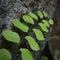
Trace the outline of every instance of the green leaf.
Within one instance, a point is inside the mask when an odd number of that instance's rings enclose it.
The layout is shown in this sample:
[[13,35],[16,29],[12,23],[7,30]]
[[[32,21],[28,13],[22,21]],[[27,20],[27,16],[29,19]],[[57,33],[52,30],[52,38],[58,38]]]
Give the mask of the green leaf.
[[28,42],[31,48],[32,49],[36,51],[39,50],[39,46],[38,45],[34,39],[34,38],[30,36],[26,36],[25,38]]
[[36,29],[33,29],[34,32],[38,40],[43,41],[45,39],[43,34],[40,30]]
[[47,17],[49,15],[44,11],[43,10],[44,17]]
[[37,15],[32,12],[29,12],[29,16],[30,16],[34,19],[38,20],[38,19]]
[[43,13],[41,11],[37,11],[37,15],[42,19],[43,17]]
[[39,25],[44,32],[49,32],[48,28],[42,23],[39,23]]
[[11,60],[12,58],[12,57],[9,51],[3,48],[4,49],[0,49],[0,60]]
[[41,60],[48,60],[48,57],[44,56],[42,56]]
[[22,59],[23,60],[34,60],[32,54],[29,50],[25,48],[21,48],[20,51],[21,51]]
[[52,26],[54,23],[53,19],[49,19],[49,22]]
[[4,30],[2,33],[3,37],[8,41],[16,43],[19,43],[20,41],[20,37],[17,33],[7,29],[8,30]]
[[28,32],[29,28],[28,26],[23,23],[20,22],[19,19],[14,19],[13,21],[13,25],[19,29],[24,32]]
[[34,21],[31,17],[27,15],[23,15],[23,17],[24,21],[33,25],[34,25]]
[[43,22],[45,26],[50,27],[50,25],[48,21],[46,20],[42,20],[42,22]]

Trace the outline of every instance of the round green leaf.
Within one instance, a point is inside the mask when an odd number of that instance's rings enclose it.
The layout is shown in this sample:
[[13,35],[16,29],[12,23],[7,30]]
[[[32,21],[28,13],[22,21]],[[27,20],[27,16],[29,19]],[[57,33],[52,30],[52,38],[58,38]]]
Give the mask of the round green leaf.
[[39,23],[39,25],[44,32],[48,32],[48,28],[42,23]]
[[47,17],[49,15],[44,11],[43,10],[44,17]]
[[28,32],[29,28],[28,26],[23,23],[20,22],[19,19],[14,19],[13,21],[13,25],[19,29],[24,32]]
[[38,20],[38,19],[37,15],[31,12],[29,12],[29,16],[30,16],[34,19]]
[[2,33],[3,37],[8,41],[16,43],[19,43],[20,41],[20,37],[17,33],[7,29],[8,30],[4,30]]
[[24,21],[33,25],[34,25],[34,21],[31,17],[27,15],[23,15],[23,17]]
[[49,22],[52,26],[54,23],[53,19],[49,19]]
[[20,51],[21,51],[22,59],[23,60],[34,60],[32,54],[29,50],[25,48],[21,48]]
[[33,37],[29,36],[26,36],[25,38],[28,42],[31,48],[32,49],[36,51],[39,50],[39,46],[36,42]]
[[40,30],[36,29],[33,29],[34,32],[38,40],[43,41],[45,39],[43,34]]
[[12,57],[9,51],[5,49],[0,49],[0,60],[11,60],[12,58]]
[[43,22],[45,26],[50,27],[50,25],[48,21],[46,20],[42,20],[42,22]]
[[43,13],[41,11],[37,11],[37,15],[42,19],[43,17]]

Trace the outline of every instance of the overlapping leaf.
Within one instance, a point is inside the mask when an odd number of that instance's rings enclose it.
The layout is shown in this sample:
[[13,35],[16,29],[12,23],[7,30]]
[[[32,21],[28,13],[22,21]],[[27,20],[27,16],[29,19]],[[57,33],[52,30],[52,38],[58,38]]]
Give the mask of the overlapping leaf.
[[34,25],[34,21],[31,17],[27,15],[23,15],[23,17],[24,21],[33,25]]
[[47,27],[42,23],[39,23],[39,25],[44,32],[48,32],[49,31]]
[[46,20],[42,20],[42,22],[43,22],[45,26],[50,27],[50,25],[48,21]]
[[36,51],[39,50],[39,46],[36,41],[35,41],[33,37],[29,36],[26,36],[25,38],[28,42],[31,48],[32,49]]
[[37,15],[32,12],[29,12],[29,17],[30,15],[33,19],[38,20],[38,19]]

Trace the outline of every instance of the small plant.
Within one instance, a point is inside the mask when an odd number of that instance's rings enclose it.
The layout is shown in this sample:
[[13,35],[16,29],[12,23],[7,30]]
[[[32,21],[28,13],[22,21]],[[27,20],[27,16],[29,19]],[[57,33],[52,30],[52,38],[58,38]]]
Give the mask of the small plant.
[[[18,19],[14,19],[12,23],[14,27],[16,27],[16,29],[19,29],[21,31],[21,34],[22,32],[25,34],[25,33],[29,33],[29,28],[31,27],[27,25],[30,24],[31,26],[34,26],[35,23],[35,19],[37,23],[37,25],[39,27],[39,29],[38,28],[34,27],[31,30],[32,31],[38,41],[39,40],[39,41],[44,41],[45,40],[45,36],[44,35],[43,32],[45,33],[48,33],[49,32],[49,29],[48,28],[50,28],[50,25],[53,25],[54,23],[52,19],[46,20],[46,19],[43,19],[45,17],[46,18],[48,16],[47,13],[45,11],[41,12],[41,11],[37,11],[37,13],[36,14],[32,12],[29,12],[28,15],[24,15],[22,16],[23,21],[24,21],[29,24],[22,23],[21,20]],[[2,32],[2,35],[7,41],[10,41],[10,42],[17,43],[19,44],[20,40],[22,39],[21,36],[19,36],[18,32],[14,32],[12,30],[8,30],[9,29],[5,30]],[[29,44],[30,47],[33,51],[38,51],[42,49],[40,48],[39,44],[36,41],[34,37],[27,34],[27,35],[24,37],[28,44]],[[26,48],[20,48],[20,52],[21,52],[22,60],[34,60],[33,57],[32,53],[27,49]],[[41,20],[42,20],[42,22],[39,22],[39,23],[37,22],[38,21],[38,16],[40,17]],[[47,57],[43,57],[42,60],[48,60]],[[9,55],[9,56],[7,56],[8,57],[10,56],[10,60],[11,60],[11,56],[9,54],[6,54]],[[2,50],[0,53],[3,54]],[[41,30],[43,30],[41,31]],[[42,31],[44,31],[42,32]],[[3,60],[3,59],[1,58]],[[6,52],[5,52],[6,53]],[[1,56],[1,55],[0,55]],[[5,60],[5,59],[4,60]],[[6,59],[7,60],[7,59]],[[8,60],[9,60],[9,59]]]

